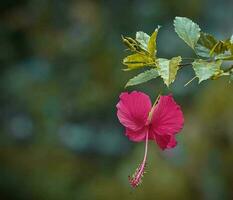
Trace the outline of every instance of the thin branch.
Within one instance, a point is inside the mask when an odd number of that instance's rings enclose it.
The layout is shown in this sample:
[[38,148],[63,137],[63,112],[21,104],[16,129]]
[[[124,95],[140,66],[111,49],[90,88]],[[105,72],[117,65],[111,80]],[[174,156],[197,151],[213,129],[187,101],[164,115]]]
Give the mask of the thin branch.
[[192,65],[192,63],[182,63],[178,65],[181,67],[181,68],[187,66]]
[[191,80],[187,82],[184,86],[185,87],[191,83],[191,82],[197,78],[197,76],[194,76]]

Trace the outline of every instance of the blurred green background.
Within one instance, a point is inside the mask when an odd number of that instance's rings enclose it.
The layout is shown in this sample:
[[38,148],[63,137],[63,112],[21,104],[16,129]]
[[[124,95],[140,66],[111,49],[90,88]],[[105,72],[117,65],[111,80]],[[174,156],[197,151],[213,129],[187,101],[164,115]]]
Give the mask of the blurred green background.
[[[211,33],[222,39],[230,36],[233,32],[233,0],[227,0],[131,0],[98,0],[69,1],[61,0],[2,0],[0,6],[0,200],[100,200],[135,199],[182,200],[193,199],[218,200],[233,199],[233,84],[228,84],[228,78],[222,78],[216,81],[206,81],[199,85],[195,81],[187,87],[183,85],[193,77],[193,71],[187,68],[180,73],[177,80],[170,89],[183,109],[185,116],[185,126],[178,138],[179,145],[174,149],[166,151],[160,151],[154,143],[150,141],[147,172],[141,186],[135,190],[131,189],[128,183],[127,176],[133,173],[143,156],[144,143],[131,143],[124,135],[124,130],[116,118],[116,105],[120,92],[124,91],[124,85],[129,78],[134,76],[137,72],[123,72],[121,61],[126,54],[120,38],[121,34],[133,37],[136,31],[141,30],[150,33],[159,25],[163,25],[158,37],[159,57],[168,57],[180,55],[193,56],[191,51],[177,36],[173,30],[172,22],[175,16],[187,16],[199,24],[203,31]],[[160,92],[169,92],[160,79],[130,89],[142,90],[154,98]]]

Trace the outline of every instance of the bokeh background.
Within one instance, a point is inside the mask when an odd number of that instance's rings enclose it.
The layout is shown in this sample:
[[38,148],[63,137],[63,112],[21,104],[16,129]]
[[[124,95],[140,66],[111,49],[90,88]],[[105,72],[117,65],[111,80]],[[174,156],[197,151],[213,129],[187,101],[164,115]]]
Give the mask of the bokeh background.
[[187,16],[199,24],[203,31],[211,33],[222,39],[231,36],[233,32],[233,0],[227,0],[131,0],[98,0],[69,1],[63,0],[1,0],[0,6],[0,200],[66,200],[71,199],[84,200],[135,199],[188,200],[186,199],[224,200],[233,199],[233,84],[228,84],[228,78],[222,78],[216,81],[206,81],[199,85],[195,81],[185,88],[185,83],[193,77],[193,71],[187,68],[182,71],[169,91],[159,79],[130,89],[140,90],[149,94],[154,99],[159,92],[167,93],[172,91],[176,99],[182,106],[185,116],[185,125],[183,131],[178,136],[179,145],[174,149],[166,151],[160,151],[154,143],[150,141],[147,173],[144,177],[143,184],[135,190],[131,189],[128,183],[127,176],[133,173],[143,156],[144,143],[131,143],[124,135],[124,130],[117,120],[115,106],[127,80],[139,72],[123,72],[121,60],[126,54],[120,36],[124,34],[133,37],[136,31],[141,30],[150,33],[159,25],[163,25],[158,37],[159,57],[170,57],[180,55],[192,57],[192,51],[174,34],[172,22],[175,16]]

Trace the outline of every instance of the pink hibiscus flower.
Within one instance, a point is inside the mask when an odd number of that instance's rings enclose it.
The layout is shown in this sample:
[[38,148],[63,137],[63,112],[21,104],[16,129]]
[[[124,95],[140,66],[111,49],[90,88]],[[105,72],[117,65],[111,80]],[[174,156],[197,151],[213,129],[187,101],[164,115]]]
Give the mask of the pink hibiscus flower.
[[120,100],[116,106],[117,108],[117,115],[120,122],[125,128],[125,133],[128,138],[132,141],[137,142],[145,141],[145,152],[144,157],[141,163],[132,177],[129,177],[129,181],[132,187],[137,187],[141,182],[144,172],[146,163],[148,144],[148,140],[154,140],[162,150],[175,147],[177,144],[175,137],[176,133],[180,132],[183,127],[184,121],[183,114],[179,105],[178,106],[171,95],[163,96],[159,96],[153,106],[152,105],[149,96],[141,92],[134,91],[130,93],[125,92],[120,95]]

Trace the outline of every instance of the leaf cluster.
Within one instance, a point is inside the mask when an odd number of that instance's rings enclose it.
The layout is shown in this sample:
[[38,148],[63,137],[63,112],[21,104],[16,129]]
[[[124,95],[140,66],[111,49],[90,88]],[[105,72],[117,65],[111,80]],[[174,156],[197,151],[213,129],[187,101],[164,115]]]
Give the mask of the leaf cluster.
[[122,36],[123,43],[126,45],[128,51],[132,53],[123,59],[123,64],[127,67],[123,70],[127,71],[142,68],[148,68],[143,72],[138,74],[127,82],[126,87],[143,83],[161,76],[164,83],[168,86],[175,81],[178,71],[185,66],[191,65],[195,73],[195,78],[199,78],[199,83],[208,79],[215,80],[222,76],[229,76],[231,81],[233,78],[233,66],[229,66],[226,70],[222,67],[224,62],[233,61],[233,34],[231,37],[224,40],[218,40],[212,35],[201,31],[200,26],[191,20],[185,17],[176,17],[174,20],[174,29],[177,34],[195,53],[196,57],[191,59],[193,61],[189,63],[183,63],[184,58],[177,56],[169,59],[165,58],[157,58],[157,48],[156,41],[160,26],[158,26],[150,36],[148,34],[141,31],[137,31],[135,39]]

